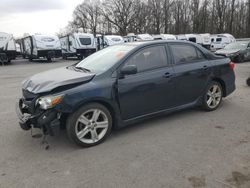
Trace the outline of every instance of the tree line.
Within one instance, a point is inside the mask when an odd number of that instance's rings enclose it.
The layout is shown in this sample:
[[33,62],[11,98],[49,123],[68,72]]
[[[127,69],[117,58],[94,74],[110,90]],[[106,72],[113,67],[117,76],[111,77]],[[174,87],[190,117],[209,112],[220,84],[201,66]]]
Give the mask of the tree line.
[[84,32],[90,32],[94,34],[113,34],[126,35],[129,33],[146,33],[153,34],[168,33],[175,34],[198,33],[209,33],[213,34],[220,33],[230,33],[237,37],[250,37],[250,0],[85,0],[76,7],[73,13],[73,18],[65,29],[61,30],[59,34],[62,35],[72,32],[76,32],[80,29]]

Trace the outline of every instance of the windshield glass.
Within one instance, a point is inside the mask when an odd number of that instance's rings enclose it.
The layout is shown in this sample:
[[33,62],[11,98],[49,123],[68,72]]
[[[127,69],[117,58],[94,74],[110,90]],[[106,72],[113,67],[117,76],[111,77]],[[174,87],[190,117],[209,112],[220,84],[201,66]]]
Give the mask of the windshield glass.
[[130,51],[136,47],[137,46],[127,45],[114,45],[116,46],[111,46],[95,53],[93,55],[89,56],[76,65],[76,67],[81,67],[90,70],[91,72],[100,73],[104,72],[109,69],[116,63],[121,59]]
[[247,48],[248,42],[237,42],[229,44],[223,49],[225,49],[229,50],[236,49],[243,50]]

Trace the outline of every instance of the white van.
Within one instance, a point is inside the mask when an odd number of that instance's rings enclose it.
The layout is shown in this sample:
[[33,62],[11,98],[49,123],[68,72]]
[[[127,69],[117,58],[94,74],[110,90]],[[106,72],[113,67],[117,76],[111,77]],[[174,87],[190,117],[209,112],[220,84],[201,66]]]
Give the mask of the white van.
[[62,55],[64,59],[67,59],[69,57],[77,57],[80,59],[82,59],[84,57],[86,57],[96,52],[96,44],[95,39],[93,34],[85,33],[73,33],[60,38],[61,45],[62,49]]
[[236,40],[231,34],[227,34],[227,33],[225,34],[221,34],[213,35],[211,38],[211,51],[216,51],[223,48],[227,45],[231,43],[236,42]]
[[177,40],[175,35],[169,34],[161,34],[157,35],[153,35],[154,40]]
[[11,60],[15,59],[16,55],[16,48],[15,41],[12,34],[4,33],[5,32],[0,32],[0,63],[4,63],[11,62]]
[[31,61],[34,59],[45,58],[48,60],[46,61],[51,61],[53,57],[54,58],[58,58],[62,56],[61,46],[60,41],[58,37],[54,35],[48,35],[34,34],[36,35],[31,35],[21,39],[21,52],[23,56],[27,58]]

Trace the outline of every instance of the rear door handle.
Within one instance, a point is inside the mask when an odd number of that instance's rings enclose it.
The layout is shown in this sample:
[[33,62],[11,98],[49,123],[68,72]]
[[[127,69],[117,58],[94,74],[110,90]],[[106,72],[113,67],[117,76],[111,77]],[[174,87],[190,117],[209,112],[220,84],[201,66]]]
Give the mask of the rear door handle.
[[163,75],[164,78],[168,78],[172,77],[172,74],[168,72]]

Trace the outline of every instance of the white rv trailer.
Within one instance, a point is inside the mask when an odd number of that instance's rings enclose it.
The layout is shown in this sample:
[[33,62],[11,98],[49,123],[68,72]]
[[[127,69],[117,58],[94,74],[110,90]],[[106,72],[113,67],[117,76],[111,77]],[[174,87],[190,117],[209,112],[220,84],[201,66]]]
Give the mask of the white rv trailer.
[[13,35],[7,33],[1,32],[0,33],[0,63],[4,63],[11,62],[11,60],[15,59],[16,55],[16,48],[15,41],[13,37]]
[[202,45],[203,41],[202,42],[202,37],[200,35],[196,34],[187,34],[185,35],[187,39],[187,40],[195,43],[198,44]]
[[205,48],[210,50],[211,44],[211,35],[208,33],[203,33],[205,34],[200,34],[200,35],[202,39],[202,46]]
[[188,40],[186,36],[187,35],[179,34],[181,35],[176,35],[177,40]]
[[104,35],[103,39],[104,41],[104,47],[110,46],[118,44],[124,43],[124,40],[122,36],[116,35]]
[[176,36],[171,34],[161,34],[157,35],[153,35],[154,40],[177,40]]
[[155,39],[150,35],[148,34],[138,34],[137,37],[137,41],[150,41]]
[[128,35],[123,37],[124,38],[124,42],[133,42],[137,41],[137,36],[133,33],[129,33]]
[[23,56],[28,58],[31,62],[34,59],[45,58],[49,61],[51,61],[53,57],[54,58],[58,58],[62,56],[61,46],[60,41],[58,37],[53,35],[48,35],[34,34],[36,35],[31,35],[21,39],[21,52]]
[[226,34],[219,34],[211,36],[211,51],[216,51],[223,48],[227,45],[231,43],[236,42],[236,39],[230,34],[224,33]]
[[95,39],[93,34],[85,33],[73,33],[60,38],[60,40],[62,48],[62,55],[64,59],[67,59],[67,57],[77,57],[80,59],[82,59],[84,57],[86,57],[96,52],[96,44]]

